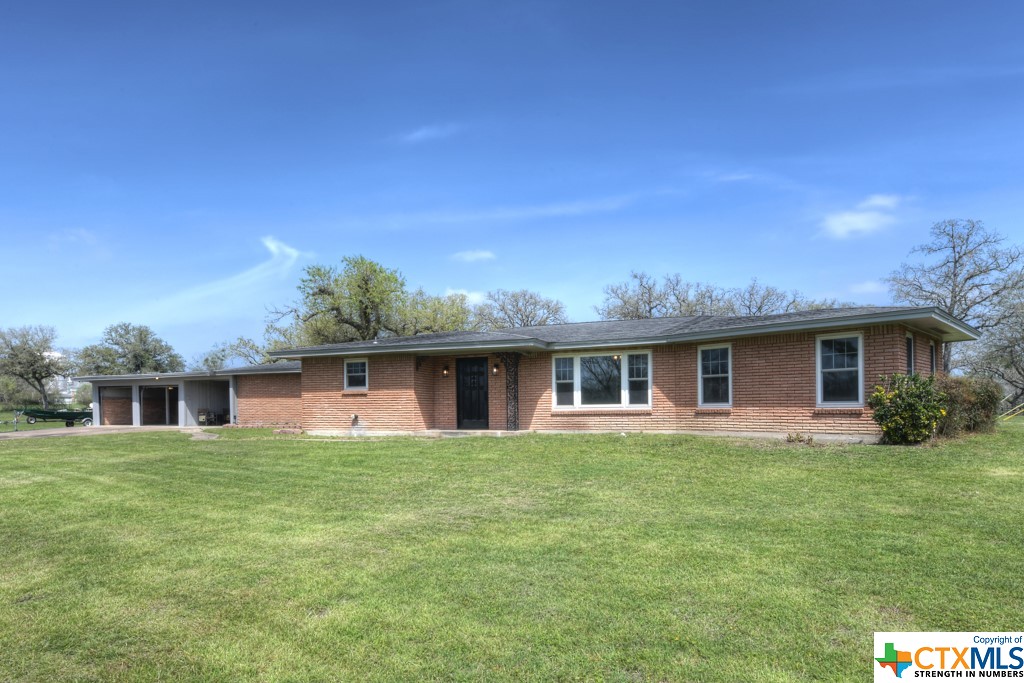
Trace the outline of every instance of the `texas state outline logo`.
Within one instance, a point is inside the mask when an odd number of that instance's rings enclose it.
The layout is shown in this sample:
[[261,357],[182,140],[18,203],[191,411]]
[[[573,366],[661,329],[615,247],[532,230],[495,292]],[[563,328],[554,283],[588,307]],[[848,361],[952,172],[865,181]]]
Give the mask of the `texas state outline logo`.
[[874,681],[892,682],[900,679],[923,678],[1013,678],[1024,681],[1024,632],[1005,631],[1001,632],[874,632]]

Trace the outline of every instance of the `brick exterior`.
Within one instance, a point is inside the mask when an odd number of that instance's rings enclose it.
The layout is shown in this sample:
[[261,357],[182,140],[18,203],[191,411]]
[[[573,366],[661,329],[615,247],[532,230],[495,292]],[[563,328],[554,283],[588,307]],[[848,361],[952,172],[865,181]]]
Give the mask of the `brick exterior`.
[[100,423],[103,425],[132,425],[132,401],[130,397],[125,398],[101,398]]
[[298,427],[302,419],[303,402],[301,377],[298,373],[241,375],[236,378],[237,417],[239,425],[251,427]]
[[[703,409],[697,406],[697,348],[715,342],[677,344],[651,347],[652,407],[643,409],[601,408],[582,410],[560,410],[552,407],[552,353],[525,355],[520,362],[519,396],[520,430],[698,431],[703,430],[878,434],[868,408],[819,408],[816,404],[816,332],[799,332],[722,340],[732,346],[732,407],[721,409]],[[300,414],[304,429],[344,432],[354,428],[368,432],[412,432],[430,429],[456,429],[456,356],[387,355],[369,357],[367,391],[343,391],[343,358],[333,357],[303,359],[300,396],[291,383],[287,398],[277,398],[279,423]],[[863,393],[866,400],[880,376],[906,371],[906,327],[893,324],[843,330],[829,330],[829,333],[860,332],[864,337]],[[250,386],[249,381],[259,379],[266,387],[281,386],[297,374],[239,378],[239,418],[244,423],[254,420],[247,412],[261,412],[263,424],[270,420],[267,400]],[[505,369],[494,355],[488,356],[489,424],[492,430],[506,429]],[[929,342],[936,341],[937,365],[941,368],[941,342],[915,331],[915,368],[924,375],[929,373]],[[443,367],[449,367],[449,377],[443,377]],[[626,348],[607,353],[629,353]],[[498,375],[490,371],[498,363]]]

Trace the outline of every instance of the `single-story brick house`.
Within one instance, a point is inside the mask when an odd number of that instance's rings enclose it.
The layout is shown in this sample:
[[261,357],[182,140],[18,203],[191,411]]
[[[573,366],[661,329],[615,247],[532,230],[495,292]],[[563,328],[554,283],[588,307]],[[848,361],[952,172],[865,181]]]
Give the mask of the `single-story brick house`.
[[482,332],[454,332],[291,349],[271,354],[283,362],[207,373],[175,373],[159,376],[81,377],[93,383],[95,424],[194,424],[212,419],[244,426],[296,426],[317,434],[395,434],[448,430],[805,432],[810,433],[877,434],[865,400],[880,376],[900,372],[935,373],[942,369],[942,343],[978,339],[978,331],[935,307],[861,307],[742,317],[703,316],[563,324]]

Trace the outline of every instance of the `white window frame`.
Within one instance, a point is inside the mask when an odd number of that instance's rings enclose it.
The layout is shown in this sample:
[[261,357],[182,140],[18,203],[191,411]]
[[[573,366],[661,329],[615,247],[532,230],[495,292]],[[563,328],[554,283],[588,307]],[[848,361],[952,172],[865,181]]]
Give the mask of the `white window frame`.
[[[653,386],[653,361],[650,349],[624,350],[598,350],[583,352],[553,354],[551,364],[551,403],[553,411],[594,411],[611,410],[615,411],[632,410],[650,410],[652,406]],[[580,358],[594,356],[620,356],[620,404],[581,404],[581,377]],[[643,404],[629,404],[629,372],[627,355],[646,355],[648,380],[647,402]],[[557,405],[556,362],[557,358],[573,358],[573,405]]]
[[[697,346],[697,377],[698,407],[721,408],[731,408],[733,401],[733,351],[731,343],[720,343]],[[723,348],[728,349],[728,379],[729,401],[724,403],[705,403],[703,395],[702,350],[708,350],[721,349]]]
[[[839,408],[864,407],[864,357],[865,353],[863,332],[845,332],[817,335],[815,339],[816,376],[816,404],[818,408]],[[823,391],[821,353],[822,341],[832,339],[842,339],[856,337],[858,341],[858,400],[854,402],[838,402],[834,401],[824,402],[822,395]]]
[[[343,371],[344,391],[368,391],[369,387],[369,364],[367,358],[346,358],[344,361]],[[348,367],[350,363],[364,363],[365,365],[366,385],[362,387],[350,387],[349,384]]]
[[907,366],[909,370],[908,374],[917,374],[916,367],[916,344],[913,333],[907,332],[906,335],[906,339],[910,340],[909,351],[907,361]]

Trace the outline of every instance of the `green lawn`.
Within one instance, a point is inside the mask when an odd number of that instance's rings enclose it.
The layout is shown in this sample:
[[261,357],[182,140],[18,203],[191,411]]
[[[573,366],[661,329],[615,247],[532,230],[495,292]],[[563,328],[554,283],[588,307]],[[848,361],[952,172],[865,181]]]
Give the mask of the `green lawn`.
[[752,681],[871,680],[873,631],[1021,629],[1024,593],[1024,424],[1020,420],[993,434],[934,447],[809,446],[678,436],[530,436],[502,439],[336,441],[271,438],[266,432],[225,430],[217,441],[197,441],[176,432],[0,442],[0,680],[259,680],[263,681],[462,680]]

